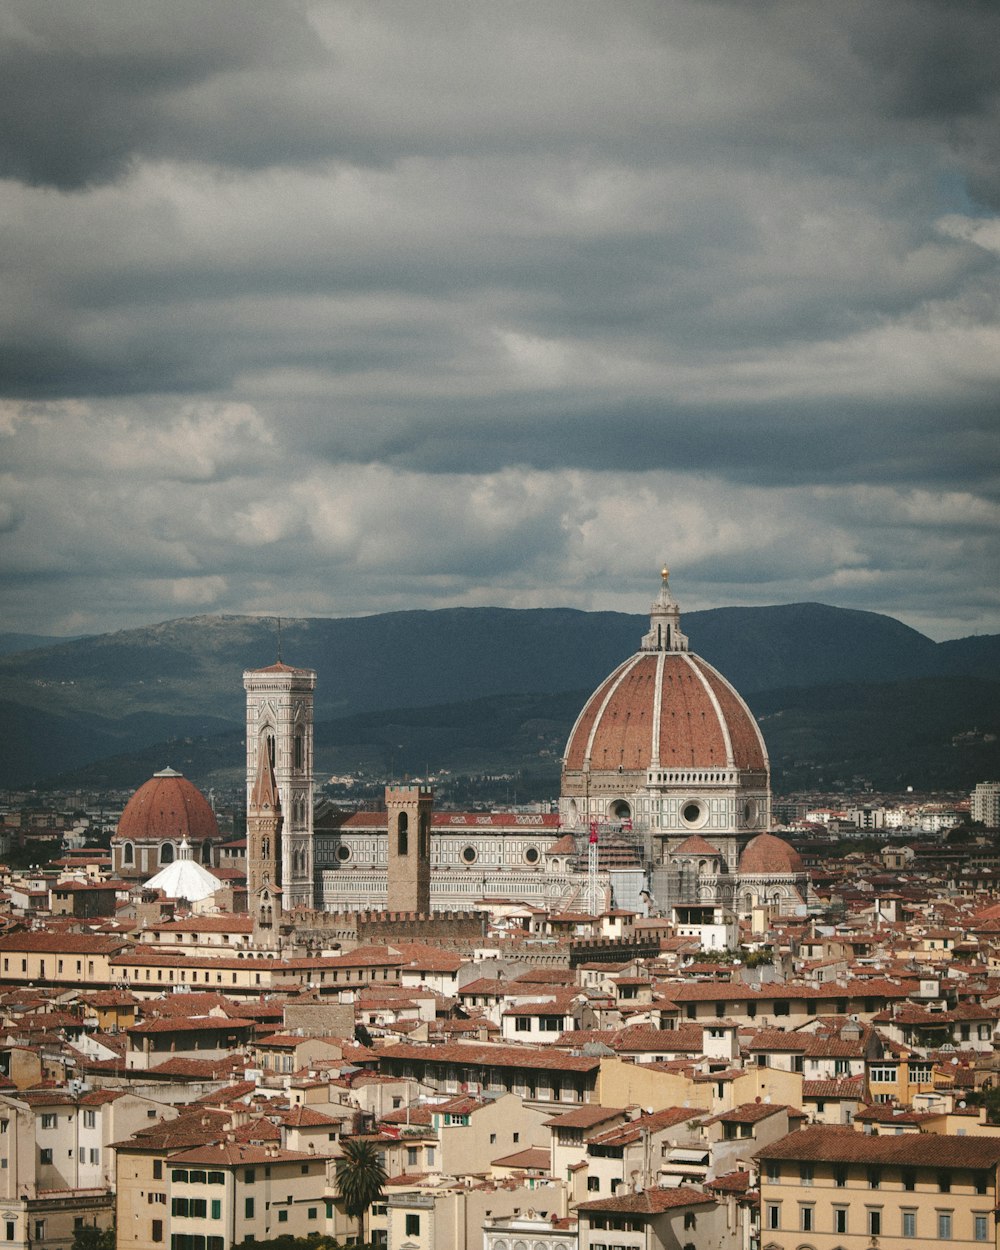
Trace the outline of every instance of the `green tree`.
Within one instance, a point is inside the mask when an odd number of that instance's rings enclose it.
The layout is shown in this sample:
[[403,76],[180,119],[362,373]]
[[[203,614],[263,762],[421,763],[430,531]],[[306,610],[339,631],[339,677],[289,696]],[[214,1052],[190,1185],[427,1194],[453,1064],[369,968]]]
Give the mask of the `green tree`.
[[84,1225],[75,1229],[72,1243],[71,1250],[115,1250],[116,1242],[116,1234],[114,1226],[105,1229],[101,1229],[91,1225]]
[[347,1214],[358,1220],[358,1240],[363,1240],[363,1217],[374,1201],[382,1196],[383,1188],[387,1175],[373,1143],[362,1138],[348,1138],[341,1143],[342,1154],[336,1161],[336,1184]]

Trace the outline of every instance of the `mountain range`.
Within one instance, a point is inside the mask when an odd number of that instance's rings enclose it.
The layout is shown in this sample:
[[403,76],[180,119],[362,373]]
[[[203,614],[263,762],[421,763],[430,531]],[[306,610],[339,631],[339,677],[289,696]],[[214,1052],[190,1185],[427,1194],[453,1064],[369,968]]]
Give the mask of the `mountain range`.
[[[243,670],[283,659],[316,670],[316,772],[450,770],[454,773],[521,773],[555,794],[561,750],[581,702],[616,665],[636,650],[649,618],[629,613],[474,608],[281,621],[257,617],[199,616],[126,631],[26,647],[0,635],[0,712],[5,726],[0,785],[136,785],[168,762],[200,783],[238,782],[242,760]],[[808,603],[760,608],[725,608],[684,614],[682,624],[694,650],[720,669],[746,697],[765,730],[778,789],[870,778],[878,785],[913,784],[916,789],[963,787],[1000,772],[1000,635],[937,643],[889,616]]]

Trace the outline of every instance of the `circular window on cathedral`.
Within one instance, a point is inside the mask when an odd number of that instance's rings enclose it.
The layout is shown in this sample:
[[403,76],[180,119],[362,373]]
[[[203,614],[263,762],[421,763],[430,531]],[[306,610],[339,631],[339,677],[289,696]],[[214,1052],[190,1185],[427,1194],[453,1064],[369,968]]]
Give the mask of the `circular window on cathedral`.
[[745,803],[743,812],[744,822],[747,826],[752,826],[757,823],[759,811],[757,802],[754,800],[749,800]]
[[537,847],[531,846],[524,850],[524,860],[529,864],[537,864],[540,858],[540,853]]
[[466,846],[461,853],[462,860],[467,864],[471,864],[475,862],[477,858],[477,852],[475,847],[471,846]]
[[343,863],[348,862],[352,856],[351,848],[345,845],[339,845],[336,850],[336,856],[337,860]]
[[683,823],[691,828],[700,828],[706,823],[708,816],[708,809],[706,804],[699,800],[689,800],[682,805],[681,814]]

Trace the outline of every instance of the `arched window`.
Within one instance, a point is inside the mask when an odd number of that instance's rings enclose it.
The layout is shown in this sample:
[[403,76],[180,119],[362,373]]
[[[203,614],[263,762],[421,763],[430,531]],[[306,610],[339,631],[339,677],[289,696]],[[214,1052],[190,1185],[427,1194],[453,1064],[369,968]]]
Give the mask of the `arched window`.
[[175,848],[171,842],[165,842],[161,844],[159,854],[159,864],[164,865],[174,862],[175,857]]
[[263,732],[263,741],[268,754],[269,761],[272,768],[275,767],[276,760],[275,739],[273,731],[268,725]]
[[297,729],[294,737],[293,746],[293,766],[296,771],[301,771],[304,767],[304,735],[302,729]]
[[134,846],[131,842],[127,842],[122,845],[121,859],[122,865],[134,865],[135,861]]
[[401,856],[408,856],[408,813],[402,812],[398,814],[397,823],[397,854]]
[[270,857],[270,837],[264,837],[261,841],[261,857],[265,859]]
[[420,842],[419,851],[421,858],[427,858],[429,854],[429,824],[430,818],[427,812],[421,814],[420,819]]
[[202,843],[201,852],[201,862],[205,865],[211,866],[212,860],[212,845],[208,840]]

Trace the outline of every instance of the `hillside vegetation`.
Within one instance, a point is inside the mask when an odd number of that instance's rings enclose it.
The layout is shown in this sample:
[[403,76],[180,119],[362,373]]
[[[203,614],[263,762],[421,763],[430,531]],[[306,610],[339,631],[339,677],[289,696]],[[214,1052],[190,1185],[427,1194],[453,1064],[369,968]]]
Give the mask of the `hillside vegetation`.
[[[282,621],[282,648],[285,661],[317,670],[317,768],[329,772],[522,772],[558,780],[559,757],[577,711],[590,691],[637,646],[648,624],[645,616],[552,609],[522,611],[486,608],[396,613],[359,619]],[[717,666],[744,695],[763,724],[779,788],[866,776],[881,784],[962,785],[997,773],[996,750],[1000,637],[979,637],[938,644],[889,617],[813,604],[690,612],[682,619],[693,649]],[[277,651],[274,622],[260,618],[202,616],[0,656],[0,701],[7,730],[0,765],[0,785],[67,782],[70,777],[130,787],[169,762],[201,782],[239,777],[242,762],[243,670],[273,662]]]

